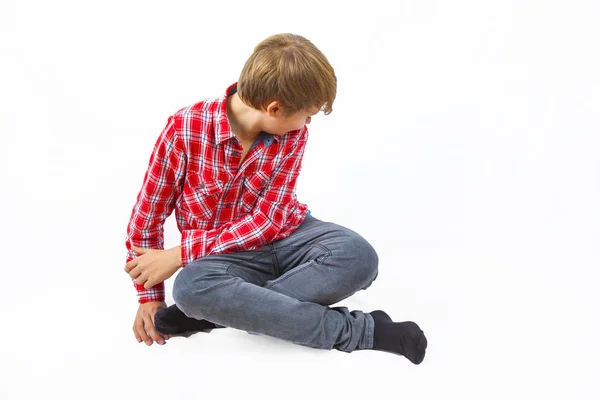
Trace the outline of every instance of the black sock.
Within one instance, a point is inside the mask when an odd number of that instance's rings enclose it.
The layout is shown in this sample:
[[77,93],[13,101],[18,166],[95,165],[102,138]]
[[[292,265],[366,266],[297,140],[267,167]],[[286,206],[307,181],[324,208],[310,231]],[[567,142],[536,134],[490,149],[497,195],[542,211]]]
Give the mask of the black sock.
[[374,343],[373,350],[379,350],[393,353],[403,355],[415,364],[419,364],[423,361],[427,344],[427,340],[423,332],[417,324],[411,321],[401,322],[393,322],[391,318],[385,312],[377,310],[370,313],[374,321]]
[[155,327],[160,333],[167,334],[179,334],[184,332],[193,331],[207,330],[224,327],[205,320],[199,320],[187,317],[175,304],[157,311],[154,317],[154,323]]

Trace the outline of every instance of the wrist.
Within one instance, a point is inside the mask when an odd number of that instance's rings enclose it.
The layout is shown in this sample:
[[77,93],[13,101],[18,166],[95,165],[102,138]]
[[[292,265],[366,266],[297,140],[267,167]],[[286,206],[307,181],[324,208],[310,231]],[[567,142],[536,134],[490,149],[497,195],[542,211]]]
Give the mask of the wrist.
[[182,266],[181,247],[180,245],[172,248],[171,251],[173,256],[173,260],[174,264],[177,268],[181,268]]

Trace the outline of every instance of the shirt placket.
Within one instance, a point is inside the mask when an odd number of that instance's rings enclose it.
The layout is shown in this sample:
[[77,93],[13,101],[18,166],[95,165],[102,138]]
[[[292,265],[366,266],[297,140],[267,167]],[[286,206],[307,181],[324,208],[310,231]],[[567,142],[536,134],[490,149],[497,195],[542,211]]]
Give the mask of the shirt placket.
[[219,215],[219,221],[231,221],[235,218],[238,207],[241,203],[241,198],[243,190],[243,174],[248,165],[254,161],[258,156],[257,152],[260,152],[263,147],[260,142],[252,146],[242,164],[238,169],[238,165],[243,151],[242,145],[236,139],[232,139],[227,145],[226,158],[225,163],[227,170],[229,176],[233,177],[225,186],[223,195],[221,199],[221,205]]

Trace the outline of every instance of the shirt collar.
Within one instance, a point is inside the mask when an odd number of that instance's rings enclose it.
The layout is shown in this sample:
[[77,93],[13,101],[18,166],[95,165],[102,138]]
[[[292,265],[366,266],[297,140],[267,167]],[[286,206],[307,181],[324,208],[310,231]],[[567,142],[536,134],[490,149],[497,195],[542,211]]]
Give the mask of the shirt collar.
[[[227,98],[237,91],[237,82],[229,86],[223,95],[218,98],[218,103],[215,115],[215,136],[217,144],[220,144],[230,139],[235,138],[235,134],[231,131],[231,127],[227,117]],[[279,137],[264,131],[262,131],[255,142],[255,145],[261,141],[264,141],[267,147],[274,141],[279,142]]]

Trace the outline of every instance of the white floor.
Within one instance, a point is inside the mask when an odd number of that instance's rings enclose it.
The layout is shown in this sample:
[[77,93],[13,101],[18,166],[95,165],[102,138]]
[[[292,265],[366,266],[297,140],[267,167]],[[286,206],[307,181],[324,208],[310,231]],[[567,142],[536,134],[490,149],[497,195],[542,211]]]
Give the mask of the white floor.
[[[210,13],[195,3],[171,5],[168,9],[108,2],[102,10],[67,2],[3,3],[0,42],[0,98],[2,247],[0,299],[4,307],[0,324],[0,399],[127,399],[140,398],[195,399],[209,397],[259,399],[395,398],[402,399],[598,399],[599,347],[600,188],[599,63],[597,48],[599,7],[591,2],[524,1],[520,2],[401,2],[398,10],[378,1],[348,9],[311,2],[270,15],[266,3],[210,5]],[[333,114],[314,118],[297,194],[316,217],[348,226],[365,236],[380,254],[380,276],[370,288],[339,304],[366,311],[382,308],[397,320],[414,320],[422,326],[430,342],[426,358],[419,367],[389,353],[321,351],[231,329],[172,339],[164,346],[138,344],[130,330],[137,307],[133,286],[124,272],[126,226],[155,140],[172,112],[205,97],[217,96],[234,80],[254,45],[269,34],[287,31],[302,33],[322,48],[336,69],[340,84]],[[177,244],[180,236],[171,217],[164,228],[167,248]],[[235,31],[249,19],[258,22],[255,30]]]

